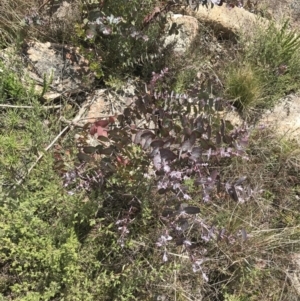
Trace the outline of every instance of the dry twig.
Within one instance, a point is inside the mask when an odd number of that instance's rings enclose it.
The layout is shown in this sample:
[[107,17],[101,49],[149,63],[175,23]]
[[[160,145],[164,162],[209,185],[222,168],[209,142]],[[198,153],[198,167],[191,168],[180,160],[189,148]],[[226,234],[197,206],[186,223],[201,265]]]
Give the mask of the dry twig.
[[[35,107],[33,106],[24,106],[26,105],[22,106],[14,105],[4,104],[0,104],[0,107],[14,108],[27,109],[31,109]],[[61,105],[55,105],[53,106],[42,106],[43,109],[55,109],[60,108],[63,106]]]
[[[70,129],[72,125],[77,125],[79,121],[86,111],[88,109],[95,99],[95,97],[93,97],[93,99],[91,101],[84,104],[83,105],[80,109],[78,113],[72,121],[65,127],[63,129],[52,141],[44,150],[46,152],[51,148],[62,135]],[[30,173],[33,169],[43,157],[45,153],[41,153],[36,160],[31,166],[28,170],[27,174],[16,183],[19,185],[20,185]]]

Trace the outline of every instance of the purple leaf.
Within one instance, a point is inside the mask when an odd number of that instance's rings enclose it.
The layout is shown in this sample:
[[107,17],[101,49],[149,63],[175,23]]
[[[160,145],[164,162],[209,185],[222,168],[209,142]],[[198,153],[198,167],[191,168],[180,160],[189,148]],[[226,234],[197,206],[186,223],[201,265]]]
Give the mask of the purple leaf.
[[206,185],[207,183],[210,187],[214,185],[219,174],[219,173],[216,169],[214,170],[213,170],[211,174],[206,183]]
[[190,139],[186,140],[185,140],[182,145],[181,148],[181,149],[183,152],[190,151],[192,147],[192,145]]
[[135,144],[139,144],[141,141],[141,135],[142,135],[144,131],[140,131],[136,133],[134,138],[134,142]]
[[170,209],[171,208],[167,208],[163,210],[162,215],[164,217],[168,217],[173,215],[174,214],[174,210]]
[[163,140],[157,139],[155,140],[153,140],[150,145],[150,146],[154,148],[163,147],[165,142]]
[[155,134],[152,132],[148,130],[144,131],[141,135],[141,141],[140,141],[142,148],[146,150],[147,149],[149,148],[151,143],[155,137]]
[[247,178],[248,177],[244,176],[240,178],[234,183],[234,186],[238,186],[242,184]]
[[176,159],[177,157],[171,150],[163,148],[164,149],[160,149],[160,153],[161,159],[167,160],[168,161],[172,161]]
[[135,103],[138,110],[140,112],[144,114],[146,114],[147,113],[145,101],[141,98],[137,99]]
[[184,135],[185,135],[189,137],[190,136],[192,132],[190,128],[189,127],[185,127],[183,130]]
[[149,130],[145,130],[141,135],[142,138],[146,138],[151,137],[153,140],[155,138],[155,134],[151,131]]
[[182,172],[176,171],[172,171],[170,174],[170,178],[173,179],[181,180],[182,178]]
[[152,137],[148,136],[144,137],[146,138],[142,138],[141,143],[142,148],[145,150],[147,150],[150,146],[152,141]]
[[196,162],[201,156],[201,148],[199,147],[194,147],[192,150],[190,157],[190,159]]
[[169,138],[165,141],[163,146],[165,147],[163,148],[167,148],[171,146],[171,145],[174,141],[175,140],[174,137],[170,137],[172,138]]
[[223,138],[223,142],[227,144],[231,144],[233,140],[231,136],[227,135],[224,135]]
[[195,125],[198,131],[200,131],[200,133],[203,133],[204,131],[204,125],[202,116],[199,116],[196,120]]
[[160,154],[159,149],[160,148],[154,148],[150,154],[149,153],[150,158],[154,158],[157,154]]
[[212,126],[208,125],[206,131],[207,129],[207,139],[210,140],[211,136],[211,127]]
[[238,202],[239,200],[239,198],[237,194],[235,186],[233,185],[229,186],[231,185],[226,184],[227,187],[226,188],[228,193],[234,201]]
[[202,147],[204,150],[208,150],[210,149],[215,150],[216,148],[214,144],[215,143],[213,143],[210,141],[206,140],[202,138],[200,138],[200,143]]
[[193,206],[190,206],[186,207],[183,209],[185,213],[190,214],[196,214],[200,213],[200,209],[197,207]]
[[87,147],[83,147],[83,152],[87,154],[92,154],[96,152],[97,151],[96,147],[90,146],[85,146]]
[[93,158],[86,154],[82,153],[78,153],[77,156],[80,162],[89,162],[93,161]]
[[187,228],[188,230],[190,226],[188,220],[184,218],[179,218],[178,220],[178,224],[176,226],[176,230],[182,232],[187,230]]
[[224,136],[225,134],[225,123],[223,118],[221,121],[221,128],[220,126],[221,135]]
[[194,130],[191,134],[189,139],[191,144],[194,145],[196,141],[196,138],[201,136],[201,135],[198,131]]
[[194,144],[195,144],[196,138],[198,134],[198,132],[197,131],[193,131],[190,135],[189,139],[185,140],[182,145],[181,148],[181,150],[180,155],[182,151],[184,152],[188,151],[190,152]]
[[114,147],[113,146],[109,146],[109,147],[103,149],[102,147],[101,151],[99,148],[98,152],[99,154],[111,156],[112,155],[114,151]]
[[[183,127],[189,127],[189,122],[187,117],[186,116],[182,116],[181,120]],[[175,95],[178,96],[178,94]],[[177,96],[176,98],[178,98]]]

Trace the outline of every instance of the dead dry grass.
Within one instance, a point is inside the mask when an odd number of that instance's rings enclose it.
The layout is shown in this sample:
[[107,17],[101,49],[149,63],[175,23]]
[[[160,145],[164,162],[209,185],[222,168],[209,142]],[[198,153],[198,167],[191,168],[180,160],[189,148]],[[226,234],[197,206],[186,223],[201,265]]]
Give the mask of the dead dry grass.
[[257,9],[259,13],[266,17],[273,18],[275,21],[280,23],[283,19],[290,19],[291,23],[291,26],[295,29],[299,28],[300,20],[300,6],[299,1],[295,0],[283,0],[279,1],[265,0],[259,0],[261,1],[257,1]]
[[61,0],[57,1],[51,0],[32,0],[28,1],[20,0],[5,0],[0,2],[0,46],[2,43],[2,47],[18,43],[22,43],[26,38],[34,39],[35,38],[41,41],[50,41],[55,43],[70,42],[75,31],[75,25],[78,20],[80,20],[80,1],[73,1],[70,3]]

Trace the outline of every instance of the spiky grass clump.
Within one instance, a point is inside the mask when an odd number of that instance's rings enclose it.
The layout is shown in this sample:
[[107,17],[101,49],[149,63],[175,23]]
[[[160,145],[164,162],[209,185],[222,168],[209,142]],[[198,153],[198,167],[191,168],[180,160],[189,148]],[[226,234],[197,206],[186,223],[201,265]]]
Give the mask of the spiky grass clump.
[[244,64],[230,67],[226,73],[225,82],[226,91],[225,92],[229,98],[233,101],[235,106],[242,111],[245,111],[258,105],[262,101],[263,91],[263,84],[259,76],[254,68],[251,64]]
[[275,101],[285,94],[299,89],[300,85],[298,84],[300,76],[300,58],[299,54],[300,42],[300,35],[295,31],[290,29],[288,21],[286,21],[280,25],[271,22],[267,28],[258,27],[254,32],[253,39],[250,43],[247,41],[242,42],[245,46],[244,54],[242,59],[255,66],[260,79],[264,84],[264,94],[266,105],[273,105]]
[[244,117],[255,121],[261,114],[264,109],[273,107],[278,100],[283,96],[300,88],[299,82],[300,74],[300,56],[299,52],[300,42],[300,36],[294,31],[289,29],[289,24],[287,21],[279,26],[271,21],[267,27],[263,26],[255,28],[250,36],[241,36],[239,40],[239,49],[233,63],[227,63],[221,74],[223,74],[226,98],[230,99]]

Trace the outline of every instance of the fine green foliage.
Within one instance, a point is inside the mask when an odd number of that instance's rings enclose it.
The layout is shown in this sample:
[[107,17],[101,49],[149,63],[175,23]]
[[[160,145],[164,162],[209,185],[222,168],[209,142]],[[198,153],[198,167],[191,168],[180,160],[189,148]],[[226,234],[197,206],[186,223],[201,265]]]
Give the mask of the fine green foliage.
[[177,93],[184,93],[188,90],[189,86],[193,83],[193,81],[195,78],[196,74],[196,70],[194,69],[186,69],[188,70],[183,70],[179,71],[176,78],[176,82],[173,85],[173,90]]
[[144,0],[142,1],[124,1],[111,3],[104,1],[100,8],[88,1],[83,1],[82,10],[82,14],[83,22],[76,25],[76,31],[77,37],[73,42],[82,46],[86,47],[86,45],[93,50],[89,58],[91,62],[101,64],[102,73],[98,71],[99,77],[104,76],[105,80],[110,76],[118,77],[123,76],[128,72],[134,72],[142,76],[149,76],[156,64],[160,64],[158,58],[161,59],[162,55],[157,55],[159,35],[161,30],[158,22],[153,22],[149,25],[145,23],[145,18],[153,12],[154,0]]
[[[0,167],[1,171],[0,222],[1,243],[0,252],[1,271],[0,284],[2,296],[8,299],[19,300],[51,300],[55,299],[76,300],[132,300],[137,292],[146,296],[147,287],[159,282],[165,273],[156,259],[157,264],[150,265],[140,251],[151,252],[152,244],[146,245],[141,234],[150,235],[149,228],[137,219],[135,228],[141,227],[142,231],[137,231],[128,242],[125,249],[120,247],[114,218],[105,213],[104,201],[109,202],[116,207],[118,202],[116,188],[112,191],[106,190],[106,196],[99,194],[87,197],[80,193],[71,196],[63,189],[60,178],[54,169],[55,163],[52,152],[43,152],[44,148],[60,130],[55,116],[45,111],[33,94],[22,100],[22,105],[31,105],[32,109],[10,108],[1,111]],[[127,189],[124,185],[127,174],[120,170],[120,176],[116,175],[112,182],[143,199],[145,206],[142,216],[152,223],[153,219],[147,206],[147,199],[143,193],[149,189],[141,186],[139,173],[137,177],[138,183],[132,182]],[[42,151],[44,156],[38,167],[28,174],[29,169]],[[47,118],[49,127],[45,127],[43,123]],[[110,197],[112,193],[116,194],[115,199]],[[4,72],[9,78],[12,74]],[[131,189],[137,186],[137,192]]]
[[17,98],[21,98],[26,96],[26,91],[24,87],[21,83],[20,80],[16,74],[7,68],[5,68],[5,66],[1,61],[0,63],[0,103],[5,102],[8,100],[15,100],[15,102]]
[[249,45],[247,50],[247,55],[249,59],[257,64],[269,69],[269,71],[273,70],[278,67],[282,64],[286,64],[290,68],[293,57],[299,48],[300,42],[300,38],[296,32],[290,29],[288,21],[285,21],[283,25],[279,28],[275,23],[271,22],[267,29],[263,28],[258,28],[256,34],[255,32],[253,40]]

